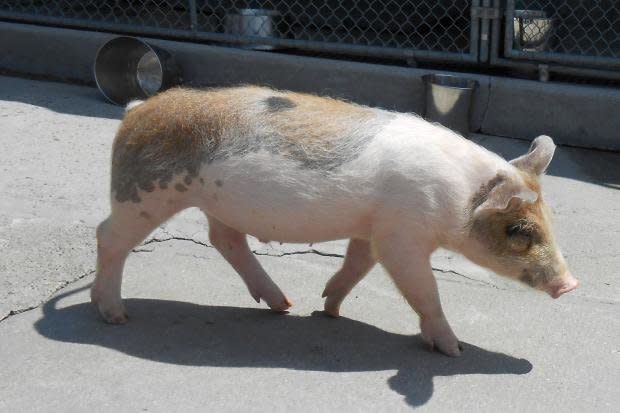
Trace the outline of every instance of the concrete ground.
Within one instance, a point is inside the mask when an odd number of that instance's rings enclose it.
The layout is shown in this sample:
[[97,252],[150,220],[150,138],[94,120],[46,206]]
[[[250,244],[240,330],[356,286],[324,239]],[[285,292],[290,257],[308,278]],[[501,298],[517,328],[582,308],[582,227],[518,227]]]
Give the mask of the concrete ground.
[[[346,242],[305,245],[267,245],[250,240],[262,264],[295,303],[288,315],[274,315],[252,300],[239,278],[208,243],[206,222],[198,211],[187,210],[159,229],[128,259],[123,293],[132,319],[125,327],[102,324],[88,302],[88,286],[93,278],[95,256],[94,227],[107,215],[110,146],[123,110],[103,102],[96,89],[0,76],[0,411],[291,411],[406,410],[413,407],[434,411],[617,411],[620,401],[620,253],[620,154],[560,147],[544,182],[546,198],[554,210],[558,238],[572,270],[582,283],[578,290],[556,301],[490,273],[453,254],[438,251],[433,260],[446,313],[465,350],[462,358],[452,359],[427,351],[421,343],[416,318],[379,266],[345,300],[340,319],[328,319],[316,311],[322,308],[321,292],[326,281],[339,267]],[[528,142],[494,137],[473,136],[475,141],[510,158],[527,151]]]

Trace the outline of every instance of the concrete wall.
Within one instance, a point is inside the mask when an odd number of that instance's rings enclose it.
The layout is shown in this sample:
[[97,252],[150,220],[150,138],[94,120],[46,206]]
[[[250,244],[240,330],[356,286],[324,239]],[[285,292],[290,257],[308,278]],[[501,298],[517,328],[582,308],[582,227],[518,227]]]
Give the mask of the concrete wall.
[[[144,39],[174,53],[183,71],[182,75],[186,84],[199,85],[227,85],[241,83],[256,83],[286,89],[332,95],[365,104],[406,112],[422,113],[424,109],[424,85],[420,76],[432,72],[427,70],[252,51],[185,42],[176,42],[157,39]],[[472,128],[484,134],[530,139],[544,133],[550,135],[559,143],[594,148],[620,150],[620,89],[531,81],[480,75],[466,74],[467,77],[478,80],[480,86],[474,97]],[[0,22],[0,70],[70,81],[94,84],[92,69],[95,54],[100,45],[116,35],[103,33]]]

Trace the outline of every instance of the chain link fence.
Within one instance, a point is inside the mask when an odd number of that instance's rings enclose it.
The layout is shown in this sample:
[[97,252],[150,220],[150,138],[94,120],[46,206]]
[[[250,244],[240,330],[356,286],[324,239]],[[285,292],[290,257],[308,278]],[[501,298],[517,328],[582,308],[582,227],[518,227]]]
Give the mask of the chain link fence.
[[476,61],[477,48],[472,47],[472,39],[476,40],[477,24],[470,17],[471,1],[455,0],[420,1],[385,0],[180,0],[92,0],[88,1],[70,0],[0,0],[0,17],[28,21],[133,33],[158,35],[173,38],[190,38],[258,46],[306,49],[358,55],[385,57],[416,57],[454,61]]
[[505,56],[512,58],[565,63],[597,67],[620,68],[620,0],[508,0],[506,8]]
[[339,54],[451,62],[466,62],[487,66],[501,61],[504,66],[516,65],[520,62],[561,64],[575,67],[611,70],[620,68],[620,0],[286,0],[0,0],[0,18],[29,22],[162,37],[234,44],[256,49],[290,48]]
[[608,68],[620,68],[620,0],[507,0],[506,10],[505,56],[514,59],[523,59]]
[[148,27],[178,29],[186,30],[190,28],[190,9],[188,0],[166,0],[162,1],[150,0],[135,1],[127,0],[92,0],[88,1],[78,0],[0,0],[0,10],[7,16],[28,16],[35,21],[55,23],[62,21],[69,25],[79,26],[83,23],[90,22],[88,26],[96,24],[103,29],[119,24],[132,25],[139,27]]

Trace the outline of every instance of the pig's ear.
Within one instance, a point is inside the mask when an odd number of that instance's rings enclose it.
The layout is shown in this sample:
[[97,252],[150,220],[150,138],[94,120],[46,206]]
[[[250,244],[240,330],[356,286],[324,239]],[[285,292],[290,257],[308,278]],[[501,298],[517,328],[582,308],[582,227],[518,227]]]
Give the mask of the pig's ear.
[[489,193],[484,201],[476,208],[475,213],[486,211],[507,211],[512,207],[520,205],[523,202],[532,203],[536,201],[538,197],[537,193],[521,184],[511,181],[505,181],[495,186]]
[[536,175],[542,175],[550,163],[556,147],[552,139],[548,136],[542,135],[537,138],[533,141],[527,154],[521,156],[509,162],[519,169]]

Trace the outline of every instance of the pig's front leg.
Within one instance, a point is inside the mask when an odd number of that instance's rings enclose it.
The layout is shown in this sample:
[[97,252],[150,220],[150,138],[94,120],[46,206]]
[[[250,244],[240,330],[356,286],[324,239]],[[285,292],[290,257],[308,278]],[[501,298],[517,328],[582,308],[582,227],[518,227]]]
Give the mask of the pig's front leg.
[[372,268],[376,262],[371,253],[370,241],[356,239],[351,239],[349,243],[342,268],[329,280],[322,295],[326,300],[324,305],[324,309],[327,314],[334,317],[338,317],[341,303],[350,292]]
[[272,310],[279,311],[284,311],[291,307],[292,303],[290,301],[264,270],[250,249],[247,243],[246,235],[239,232],[231,228],[214,218],[207,215],[209,223],[209,236],[212,244],[236,271],[242,278],[253,298],[259,303],[261,298],[267,303]]
[[446,319],[441,305],[436,282],[430,263],[430,257],[431,251],[417,248],[423,243],[417,243],[409,237],[390,237],[375,243],[379,260],[388,272],[407,301],[419,316],[422,339],[432,347],[437,349],[446,355],[455,357],[461,355],[460,347],[457,339]]

